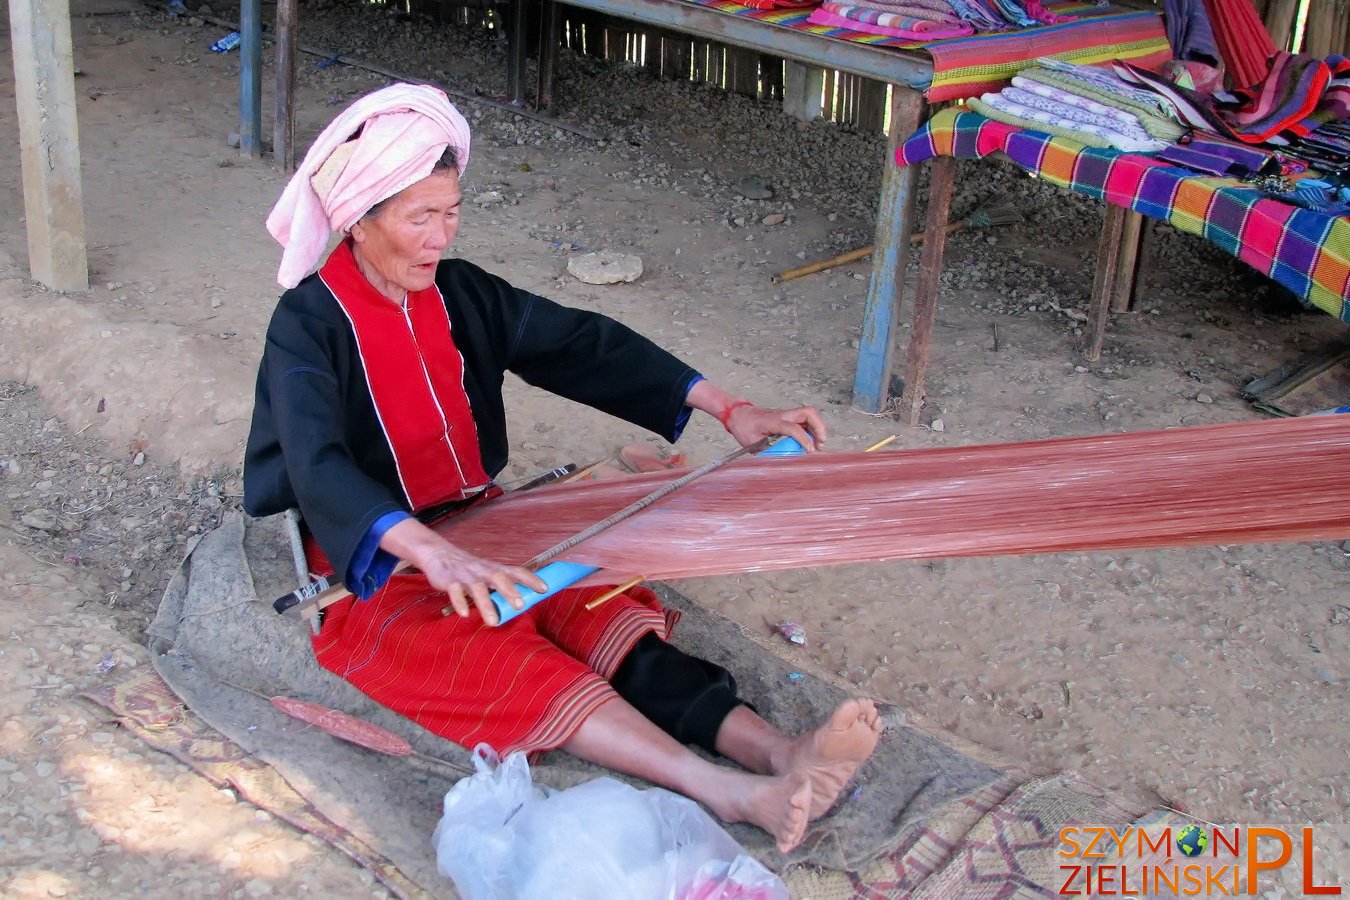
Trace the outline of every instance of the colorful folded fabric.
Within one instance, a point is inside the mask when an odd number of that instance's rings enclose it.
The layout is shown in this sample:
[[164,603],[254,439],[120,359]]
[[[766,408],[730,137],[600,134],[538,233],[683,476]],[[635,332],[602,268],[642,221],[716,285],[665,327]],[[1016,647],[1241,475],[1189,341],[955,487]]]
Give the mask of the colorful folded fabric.
[[1249,91],[1235,92],[1239,102],[1233,105],[1220,105],[1219,112],[1246,141],[1259,142],[1278,135],[1286,139],[1302,137],[1328,123],[1345,119],[1350,113],[1350,59],[1338,55],[1323,59],[1280,51],[1273,56],[1271,71],[1265,82]]
[[1210,100],[1180,86],[1162,76],[1143,67],[1124,61],[1116,61],[1111,66],[1116,75],[1133,86],[1149,91],[1168,102],[1182,122],[1194,128],[1228,137],[1238,137],[1231,127],[1217,114]]
[[1242,177],[1261,171],[1273,155],[1252,147],[1200,132],[1194,132],[1182,142],[1168,147],[1158,154],[1156,158],[1200,172],[1222,176]]
[[1013,26],[1006,20],[991,3],[980,0],[951,0],[951,4],[960,19],[972,25],[977,32],[985,32],[1007,30]]
[[[810,24],[839,28],[901,39],[920,41],[930,41],[967,36],[973,32],[965,23],[950,24],[900,17],[887,17],[903,23],[894,27],[882,25],[844,16],[822,7],[813,10],[808,20]],[[873,13],[877,11],[851,7],[862,14]]]
[[965,106],[972,111],[988,119],[1031,132],[1044,133],[1086,146],[1107,149],[1112,148],[1111,142],[1104,137],[1051,123],[1022,116],[1004,109],[985,103],[982,98],[968,98]]
[[1026,66],[1029,59],[1051,56],[1088,65],[1105,64],[1120,58],[1145,66],[1156,65],[1171,57],[1161,18],[1156,12],[1123,12],[1114,8],[1096,14],[1081,7],[1072,11],[1083,13],[1076,21],[997,34],[980,35],[941,42],[925,48],[934,58],[934,78],[927,95],[930,102],[978,95],[999,88]]
[[1014,87],[1009,87],[998,93],[985,94],[980,99],[986,106],[1030,121],[1053,125],[1074,134],[1089,135],[1106,141],[1108,146],[1131,152],[1156,152],[1168,146],[1165,142],[1152,140],[1138,125],[1128,126],[1080,107],[1063,103]]
[[[1129,127],[1141,128],[1138,117],[1123,109],[1100,103],[1088,96],[1083,95],[1019,75],[1013,78],[1011,84],[1013,89],[1030,93],[1061,104],[1079,107],[1093,114]],[[1009,89],[1004,88],[1004,93],[1009,93]]]
[[1164,15],[1168,38],[1175,60],[1194,61],[1216,66],[1220,61],[1220,55],[1208,17],[1203,0],[1164,0]]
[[1231,86],[1235,88],[1247,88],[1262,82],[1270,71],[1270,59],[1277,51],[1251,0],[1203,0],[1206,13],[1223,63],[1229,75]]
[[1104,89],[1093,82],[1080,80],[1064,73],[1039,67],[1025,70],[1014,79],[1014,84],[1020,78],[1025,88],[1029,82],[1071,92],[1109,108],[1132,114],[1152,138],[1167,142],[1176,142],[1190,131],[1189,127],[1160,112],[1159,104],[1155,102],[1144,103],[1125,93]]
[[860,6],[849,3],[838,3],[827,0],[820,7],[824,11],[854,22],[863,23],[888,29],[885,33],[900,36],[904,33],[924,35],[934,39],[938,36],[947,37],[972,35],[973,30],[970,26],[960,22],[941,22],[928,19],[882,11],[871,7]]
[[1050,12],[1037,0],[1021,0],[1021,4],[1028,16],[1038,23],[1045,24],[1056,24],[1074,21],[1075,16],[1066,16]]
[[[894,2],[894,0],[849,0],[848,6],[875,10],[884,13],[949,24],[960,24],[962,20],[949,9],[945,12],[935,11],[929,7],[905,2]],[[814,4],[820,0],[812,0]]]
[[897,150],[897,162],[903,166],[918,163],[937,155],[976,158],[999,152],[1045,181],[1169,222],[1180,230],[1201,236],[1289,288],[1296,294],[1342,321],[1350,322],[1350,218],[1325,215],[1270,199],[1260,191],[1230,180],[1197,175],[1152,157],[1093,147],[1010,126],[974,113],[943,109]]
[[820,0],[736,0],[740,5],[754,9],[765,10],[796,9],[804,9],[816,6]]
[[1091,85],[1102,91],[1120,96],[1164,114],[1171,111],[1170,105],[1154,92],[1134,86],[1118,75],[1106,69],[1090,65],[1082,65],[1051,57],[1043,57],[1036,60],[1036,67]]

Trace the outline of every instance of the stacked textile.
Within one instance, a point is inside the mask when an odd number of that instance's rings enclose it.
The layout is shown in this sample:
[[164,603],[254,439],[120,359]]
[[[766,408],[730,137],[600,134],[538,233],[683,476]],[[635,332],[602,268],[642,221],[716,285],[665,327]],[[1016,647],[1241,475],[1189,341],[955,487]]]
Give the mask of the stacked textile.
[[740,5],[755,9],[770,11],[777,10],[806,9],[816,5],[820,0],[739,0]]
[[[1168,105],[1180,121],[1195,130],[1247,144],[1267,144],[1318,165],[1329,162],[1338,167],[1350,160],[1335,152],[1340,141],[1333,130],[1350,119],[1350,58],[1335,56],[1325,59],[1281,52],[1274,54],[1268,80],[1253,90],[1212,97],[1190,90],[1154,72],[1121,61],[1112,66],[1119,77]],[[1313,151],[1302,156],[1304,146]]]
[[950,6],[940,0],[921,0],[934,6],[942,5],[947,7],[945,12],[918,5],[914,0],[893,3],[888,0],[849,0],[845,2],[825,1],[808,18],[809,23],[904,39],[923,41],[932,41],[971,35],[974,28],[959,20],[951,11]]
[[921,42],[968,36],[974,33],[973,26],[962,21],[948,0],[846,0],[842,2],[827,1],[814,10],[807,21],[812,24]]
[[968,101],[970,108],[991,119],[1072,139],[1088,146],[1134,152],[1159,152],[1184,135],[1186,129],[1169,115],[1170,110],[1151,95],[1129,85],[1111,73],[1093,67],[1079,66],[1052,59],[1041,59],[1038,65],[1015,76],[1010,86]]
[[[977,32],[992,32],[1072,21],[1074,17],[1055,14],[1046,9],[1039,0],[827,0],[809,17],[810,24],[922,42],[969,36]],[[757,2],[792,2],[792,0],[757,0]]]

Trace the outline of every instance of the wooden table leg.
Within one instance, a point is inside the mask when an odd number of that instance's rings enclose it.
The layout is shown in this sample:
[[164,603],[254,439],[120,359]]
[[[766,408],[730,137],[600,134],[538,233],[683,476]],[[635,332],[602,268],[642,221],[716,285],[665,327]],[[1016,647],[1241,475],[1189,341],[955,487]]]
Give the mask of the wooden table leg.
[[924,398],[924,381],[931,348],[931,341],[939,288],[939,278],[942,268],[948,232],[947,228],[954,191],[956,160],[952,157],[938,156],[929,163],[929,188],[927,214],[916,289],[912,329],[907,351],[905,384],[900,409],[902,421],[911,426],[918,425]]
[[536,110],[547,111],[551,109],[553,104],[553,85],[559,39],[560,12],[556,0],[543,0],[540,11],[541,18],[536,100]]
[[853,407],[868,413],[880,413],[886,408],[894,353],[894,328],[903,294],[914,212],[914,200],[918,174],[916,166],[897,167],[894,157],[899,144],[922,125],[927,113],[925,100],[919,91],[896,85],[892,87],[889,130],[877,224],[874,242],[873,270],[869,286],[856,365],[853,398]]
[[293,172],[295,168],[295,147],[294,134],[295,112],[295,89],[298,51],[298,23],[297,0],[278,0],[276,8],[274,120],[273,141],[274,160],[283,173]]
[[1131,309],[1135,309],[1146,288],[1148,277],[1151,271],[1156,248],[1158,223],[1147,219],[1142,225],[1129,303]]
[[1117,312],[1125,312],[1131,309],[1134,298],[1134,284],[1139,264],[1144,218],[1143,214],[1130,210],[1126,210],[1122,231],[1118,276],[1112,289],[1111,310]]
[[523,106],[527,51],[525,35],[528,16],[527,6],[530,0],[513,0],[505,6],[509,17],[507,24],[508,47],[507,60],[507,93],[511,103]]
[[1129,212],[1126,208],[1107,203],[1101,237],[1099,241],[1096,271],[1090,304],[1087,339],[1083,351],[1088,361],[1098,361],[1101,357],[1114,287],[1120,271],[1121,244],[1126,218]]

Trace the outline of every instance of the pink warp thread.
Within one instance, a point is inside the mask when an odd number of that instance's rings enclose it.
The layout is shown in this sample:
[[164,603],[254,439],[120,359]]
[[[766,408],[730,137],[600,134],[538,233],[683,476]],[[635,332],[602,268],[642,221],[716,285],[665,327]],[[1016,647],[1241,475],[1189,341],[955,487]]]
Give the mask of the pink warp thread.
[[[661,502],[571,550],[566,558],[605,569],[591,580],[612,583],[641,573],[651,580],[844,563],[901,559],[1129,549],[1278,541],[1345,540],[1350,535],[1350,414],[985,446],[874,453],[820,453],[803,457],[741,460],[689,484]],[[684,472],[643,474],[629,479],[547,487],[489,503],[444,525],[441,532],[473,553],[516,564],[601,520]]]

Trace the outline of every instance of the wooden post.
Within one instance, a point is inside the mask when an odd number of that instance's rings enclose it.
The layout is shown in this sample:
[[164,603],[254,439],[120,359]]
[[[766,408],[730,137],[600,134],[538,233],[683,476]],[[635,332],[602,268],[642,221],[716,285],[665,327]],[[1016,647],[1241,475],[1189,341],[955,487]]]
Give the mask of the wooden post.
[[735,92],[754,98],[759,96],[759,55],[756,51],[740,48],[733,48],[728,51],[728,87]]
[[761,83],[761,94],[766,99],[776,99],[781,101],[783,93],[783,58],[765,54],[759,54],[759,72]]
[[273,143],[274,160],[283,173],[293,172],[295,168],[295,143],[294,136],[295,114],[295,86],[297,70],[298,42],[297,0],[277,0],[275,33],[276,73]]
[[939,283],[948,232],[947,228],[954,191],[956,161],[954,157],[938,156],[929,163],[930,176],[927,214],[916,289],[912,328],[907,351],[905,381],[900,409],[900,419],[909,426],[918,426],[924,399],[924,381],[931,350],[931,341],[939,289]]
[[1115,282],[1120,276],[1121,248],[1126,219],[1130,211],[1123,207],[1108,203],[1106,207],[1102,233],[1099,241],[1096,271],[1090,304],[1088,333],[1083,352],[1088,361],[1100,360],[1104,344],[1106,326],[1110,311]]
[[1331,37],[1329,43],[1331,54],[1343,54],[1343,47],[1345,43],[1346,15],[1350,10],[1350,5],[1344,0],[1337,0],[1336,7],[1333,13],[1331,27]]
[[261,87],[262,55],[261,0],[241,0],[240,13],[240,137],[239,148],[241,156],[254,159],[261,156]]
[[1291,45],[1295,21],[1300,0],[1271,0],[1269,5],[1264,15],[1264,24],[1273,41],[1275,47],[1280,50],[1289,50]]
[[540,45],[539,43],[536,101],[536,110],[547,111],[553,107],[553,86],[556,61],[558,53],[560,12],[558,3],[553,0],[543,0],[541,10]]
[[1135,296],[1134,285],[1139,260],[1144,216],[1132,210],[1126,210],[1125,218],[1122,230],[1118,276],[1112,288],[1111,309],[1117,312],[1124,312],[1130,309]]
[[1304,46],[1303,53],[1321,58],[1328,56],[1333,51],[1334,30],[1337,4],[1330,0],[1315,0],[1309,7],[1304,34]]
[[860,130],[875,132],[880,132],[884,126],[884,115],[886,108],[886,84],[876,80],[860,78],[857,85],[857,108],[855,114],[855,123]]
[[1135,308],[1146,290],[1147,280],[1152,268],[1157,240],[1158,223],[1146,218],[1142,224],[1138,251],[1136,258],[1129,308]]
[[524,87],[527,51],[525,38],[527,17],[526,0],[512,0],[505,8],[507,19],[506,30],[508,38],[507,63],[507,95],[511,103],[521,106],[524,102]]
[[82,291],[89,287],[74,80],[73,54],[68,0],[10,0],[9,7],[30,272],[32,279],[57,290]]
[[663,61],[662,66],[662,77],[670,79],[687,80],[691,79],[692,69],[691,50],[693,45],[691,39],[676,32],[670,32],[662,42]]
[[894,158],[900,143],[921,126],[927,113],[926,103],[921,91],[897,86],[892,93],[891,118],[874,242],[873,269],[867,296],[855,373],[853,405],[864,412],[881,413],[886,406],[894,354],[894,329],[903,295],[914,214],[914,197],[917,185],[917,170],[915,166],[898,167]]
[[823,114],[823,91],[825,72],[823,68],[805,65],[789,59],[785,64],[785,76],[783,106],[784,113],[802,121],[811,122]]

